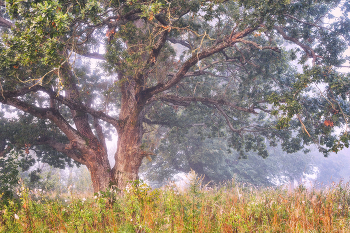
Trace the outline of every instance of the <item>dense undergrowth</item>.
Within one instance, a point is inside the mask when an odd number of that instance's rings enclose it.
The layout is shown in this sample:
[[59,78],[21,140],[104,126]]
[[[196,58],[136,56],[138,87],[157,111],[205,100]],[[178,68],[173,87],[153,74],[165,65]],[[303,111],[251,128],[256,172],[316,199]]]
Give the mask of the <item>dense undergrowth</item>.
[[90,198],[84,198],[73,195],[69,197],[56,197],[40,193],[35,193],[22,187],[19,199],[2,200],[0,216],[0,232],[350,232],[350,184],[338,184],[323,190],[307,190],[302,186],[291,192],[283,188],[271,189],[257,189],[243,184],[229,183],[219,188],[207,189],[201,189],[197,179],[186,191],[178,191],[175,185],[169,185],[165,188],[152,190],[146,185],[142,183],[133,183],[123,192],[110,191],[96,194]]

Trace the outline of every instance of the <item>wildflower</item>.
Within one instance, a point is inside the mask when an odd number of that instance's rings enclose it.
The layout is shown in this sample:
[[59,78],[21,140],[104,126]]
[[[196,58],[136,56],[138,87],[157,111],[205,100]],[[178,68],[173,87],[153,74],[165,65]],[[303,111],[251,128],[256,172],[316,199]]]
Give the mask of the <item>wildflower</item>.
[[97,199],[97,196],[94,196],[94,199]]
[[18,220],[19,220],[19,216],[16,214],[14,214],[14,218]]
[[125,188],[127,193],[130,193],[132,186],[129,184],[127,184],[126,188]]

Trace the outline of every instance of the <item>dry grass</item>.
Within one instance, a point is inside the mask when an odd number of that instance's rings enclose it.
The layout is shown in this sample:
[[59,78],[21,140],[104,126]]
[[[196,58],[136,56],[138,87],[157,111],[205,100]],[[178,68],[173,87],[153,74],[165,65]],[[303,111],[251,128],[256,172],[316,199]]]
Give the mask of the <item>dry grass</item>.
[[165,188],[152,190],[145,184],[133,184],[121,194],[117,194],[113,191],[102,193],[88,199],[74,198],[67,202],[61,199],[54,199],[43,196],[37,198],[29,197],[28,191],[23,191],[20,201],[11,201],[2,205],[0,216],[0,232],[299,232],[350,232],[350,188],[348,184],[339,184],[324,190],[307,190],[301,187],[292,192],[282,189],[260,189],[233,183],[209,191],[201,189],[199,184],[196,180],[186,192],[179,192],[175,185],[170,185]]

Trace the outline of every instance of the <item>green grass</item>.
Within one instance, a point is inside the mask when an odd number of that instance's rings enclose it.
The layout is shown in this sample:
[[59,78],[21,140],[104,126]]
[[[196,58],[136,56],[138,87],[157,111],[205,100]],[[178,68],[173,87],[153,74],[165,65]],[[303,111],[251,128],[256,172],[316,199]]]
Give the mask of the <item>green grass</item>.
[[112,191],[105,193],[101,193],[86,199],[75,197],[66,202],[63,198],[57,198],[43,195],[35,197],[27,190],[22,191],[20,199],[2,203],[0,214],[0,232],[299,232],[350,232],[350,186],[346,184],[338,184],[324,190],[307,190],[301,186],[292,192],[282,189],[258,189],[240,184],[231,183],[219,188],[208,191],[199,188],[198,182],[194,182],[186,192],[179,192],[175,186],[170,185],[165,188],[152,190],[145,184],[132,184],[128,191],[117,194]]

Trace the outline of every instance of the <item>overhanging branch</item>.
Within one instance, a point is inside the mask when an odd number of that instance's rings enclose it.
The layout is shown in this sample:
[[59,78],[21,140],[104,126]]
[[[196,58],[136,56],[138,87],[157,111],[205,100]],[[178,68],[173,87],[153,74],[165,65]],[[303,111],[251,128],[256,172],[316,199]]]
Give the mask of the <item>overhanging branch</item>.
[[[72,101],[63,96],[56,93],[56,92],[49,88],[38,85],[34,85],[36,86],[22,88],[15,91],[5,91],[1,93],[0,94],[0,102],[5,103],[7,99],[13,98],[25,95],[26,94],[31,92],[35,92],[42,91],[50,96],[50,98],[57,100],[69,107],[70,109],[74,110],[78,110],[89,113],[93,116],[105,121],[111,124],[118,129],[119,127],[119,121],[110,116],[109,116],[101,111],[97,111],[82,104],[75,102]],[[5,99],[2,98],[5,97]]]
[[191,102],[200,102],[204,104],[219,105],[225,105],[237,110],[249,113],[258,114],[254,109],[253,107],[249,108],[244,108],[236,105],[223,99],[219,99],[217,100],[209,98],[199,97],[182,97],[171,95],[163,95],[165,96],[158,97],[159,100],[172,103],[176,105],[182,106],[186,106],[190,105]]
[[58,111],[58,110],[50,108],[40,108],[33,105],[27,103],[16,98],[10,98],[6,99],[0,99],[0,102],[14,107],[25,112],[29,113],[34,116],[43,119],[48,119],[55,123],[55,124],[62,132],[66,134],[66,135],[70,141],[76,141],[81,150],[86,150],[86,142],[84,138],[80,136],[80,134],[73,128],[70,125],[61,115]]
[[292,42],[296,44],[303,49],[308,56],[313,59],[312,63],[315,64],[317,57],[320,57],[318,56],[317,56],[312,48],[307,45],[306,45],[302,43],[296,38],[288,36],[284,31],[283,28],[282,28],[278,26],[274,26],[274,27],[280,35],[282,35],[283,38]]
[[240,134],[241,130],[238,130],[233,127],[230,121],[228,116],[227,115],[221,107],[220,105],[216,104],[214,104],[214,105],[224,117],[226,121],[227,124],[231,130],[232,131],[237,133]]
[[63,153],[75,161],[76,161],[82,164],[86,165],[87,163],[86,159],[77,151],[73,149],[75,148],[68,149],[66,148],[70,148],[70,143],[69,145],[58,142],[52,139],[50,140],[44,141],[37,144],[45,144],[51,147],[59,152]]

